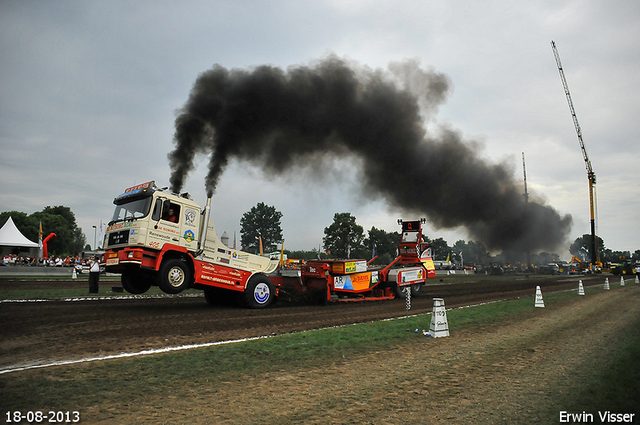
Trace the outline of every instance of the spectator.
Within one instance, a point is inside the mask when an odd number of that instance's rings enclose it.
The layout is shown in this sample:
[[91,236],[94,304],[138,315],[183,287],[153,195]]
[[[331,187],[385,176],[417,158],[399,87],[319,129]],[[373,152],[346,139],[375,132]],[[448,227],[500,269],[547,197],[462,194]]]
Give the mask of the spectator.
[[90,264],[89,277],[89,293],[98,293],[99,287],[99,281],[100,267],[98,259],[94,256]]

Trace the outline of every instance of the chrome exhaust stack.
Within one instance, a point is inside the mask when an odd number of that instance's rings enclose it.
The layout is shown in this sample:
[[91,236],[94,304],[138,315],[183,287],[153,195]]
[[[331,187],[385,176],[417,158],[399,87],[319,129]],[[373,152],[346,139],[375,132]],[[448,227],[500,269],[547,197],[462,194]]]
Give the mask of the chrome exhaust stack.
[[210,217],[211,201],[212,197],[208,197],[207,200],[206,205],[202,213],[202,225],[200,233],[200,239],[198,245],[198,249],[195,256],[199,256],[203,253],[206,239]]

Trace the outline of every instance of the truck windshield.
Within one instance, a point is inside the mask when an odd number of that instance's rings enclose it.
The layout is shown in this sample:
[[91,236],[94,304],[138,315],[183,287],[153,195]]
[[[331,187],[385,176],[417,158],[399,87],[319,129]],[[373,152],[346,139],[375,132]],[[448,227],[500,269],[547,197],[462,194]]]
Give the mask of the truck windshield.
[[130,201],[116,206],[111,224],[120,221],[132,220],[144,217],[149,214],[152,198],[153,197],[146,197],[144,198]]
[[402,236],[402,241],[400,242],[404,243],[417,242],[418,240],[418,232],[404,232]]

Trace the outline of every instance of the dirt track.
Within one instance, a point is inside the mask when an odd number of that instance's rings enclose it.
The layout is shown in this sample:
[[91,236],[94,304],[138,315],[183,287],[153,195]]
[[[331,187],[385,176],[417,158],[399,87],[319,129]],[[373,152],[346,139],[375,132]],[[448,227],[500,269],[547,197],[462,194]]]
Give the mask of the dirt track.
[[[266,310],[250,310],[229,306],[211,307],[200,297],[159,299],[111,299],[76,301],[55,301],[0,304],[0,321],[4,324],[0,333],[3,343],[0,349],[0,370],[24,365],[43,364],[58,360],[68,360],[178,345],[204,343],[273,334],[279,334],[351,323],[372,321],[406,314],[404,300],[351,303],[337,303],[324,306],[307,306],[281,302]],[[429,285],[421,295],[412,299],[411,315],[432,311],[432,297],[443,297],[448,308],[489,301],[535,295],[535,285],[541,286],[543,293],[577,288],[578,278],[587,286],[603,284],[603,276],[588,277],[568,276],[529,279],[520,276],[507,280]],[[25,287],[47,285],[40,282],[24,282]],[[63,282],[48,285],[70,285]]]

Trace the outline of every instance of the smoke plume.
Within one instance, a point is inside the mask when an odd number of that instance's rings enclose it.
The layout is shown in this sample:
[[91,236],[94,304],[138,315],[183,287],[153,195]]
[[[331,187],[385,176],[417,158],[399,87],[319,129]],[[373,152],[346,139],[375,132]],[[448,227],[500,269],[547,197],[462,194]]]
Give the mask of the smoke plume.
[[390,64],[387,70],[376,70],[352,64],[334,55],[312,64],[284,69],[263,65],[254,69],[229,69],[216,65],[198,77],[187,102],[176,119],[175,148],[169,155],[172,174],[170,181],[173,191],[180,191],[197,154],[210,154],[206,186],[209,197],[214,193],[220,175],[231,158],[251,161],[274,173],[285,172],[295,166],[313,166],[319,159],[339,152],[358,156],[362,165],[363,192],[384,198],[389,204],[410,212],[427,216],[432,224],[440,228],[465,227],[471,236],[491,249],[516,250],[553,250],[567,237],[572,221],[569,215],[561,216],[556,210],[540,201],[526,202],[509,166],[505,164],[490,164],[480,158],[477,144],[463,140],[459,132],[449,128],[441,128],[437,135],[427,134],[424,123],[431,119],[450,91],[450,81],[446,75],[421,68],[416,60]]

